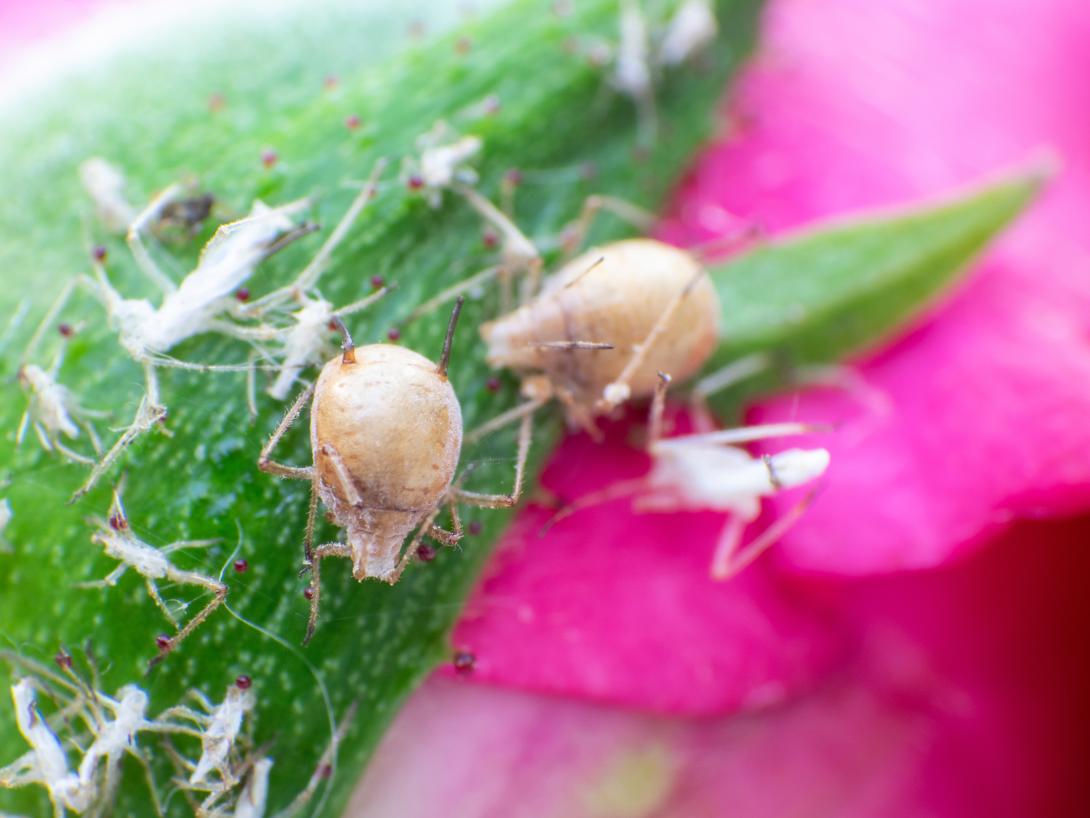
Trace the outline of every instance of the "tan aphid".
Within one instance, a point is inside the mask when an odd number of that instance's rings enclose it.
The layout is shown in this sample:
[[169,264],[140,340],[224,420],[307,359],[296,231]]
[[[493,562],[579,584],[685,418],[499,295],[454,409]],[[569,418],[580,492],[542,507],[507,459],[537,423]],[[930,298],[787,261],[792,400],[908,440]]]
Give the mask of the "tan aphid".
[[438,371],[436,364],[412,350],[389,344],[375,344],[356,349],[353,355],[338,356],[325,365],[316,384],[310,431],[319,496],[337,526],[345,529],[353,563],[353,575],[358,581],[370,577],[388,580],[394,576],[402,543],[440,504],[451,485],[458,463],[463,431],[460,404],[445,374]]
[[652,239],[633,239],[601,246],[578,257],[547,278],[540,294],[520,308],[480,327],[491,366],[515,369],[524,375],[523,388],[529,398],[543,400],[555,396],[566,405],[571,420],[586,427],[595,416],[606,413],[630,398],[649,397],[655,392],[659,371],[670,371],[678,381],[692,376],[702,367],[713,350],[719,334],[719,300],[712,283],[698,261],[686,251]]
[[[456,503],[486,507],[514,506],[520,494],[530,439],[529,417],[523,422],[515,471],[515,486],[511,495],[487,494],[462,490],[454,481],[464,434],[460,404],[446,376],[453,336],[463,299],[459,299],[451,316],[439,364],[400,346],[377,344],[356,348],[339,318],[335,319],[345,338],[343,353],[326,363],[316,383],[303,392],[281,422],[260,454],[259,468],[274,475],[312,481],[312,495],[305,542],[306,566],[313,572],[310,585],[311,613],[306,639],[310,639],[317,621],[320,590],[319,563],[327,556],[351,559],[355,580],[373,578],[395,584],[426,535],[445,545],[456,545],[462,534]],[[271,461],[270,454],[301,411],[312,399],[310,427],[313,466],[295,467]],[[312,545],[318,499],[327,507],[332,522],[344,530],[344,542]],[[449,509],[454,529],[448,532],[434,523],[442,508]]]

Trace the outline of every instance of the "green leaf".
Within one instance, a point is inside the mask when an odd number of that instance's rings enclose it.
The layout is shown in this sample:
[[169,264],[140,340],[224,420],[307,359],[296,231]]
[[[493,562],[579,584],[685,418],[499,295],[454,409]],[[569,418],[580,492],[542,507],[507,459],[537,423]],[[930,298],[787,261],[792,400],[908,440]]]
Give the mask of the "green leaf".
[[831,363],[885,341],[915,319],[952,286],[987,244],[1034,199],[1048,175],[1047,169],[1033,168],[1004,178],[937,205],[918,206],[902,212],[837,221],[773,240],[710,269],[722,302],[724,338],[707,367],[712,371],[757,352],[769,356],[770,369],[712,398],[712,405],[721,411],[735,411],[741,399],[790,382],[793,370],[808,365]]
[[[86,470],[41,451],[32,435],[18,448],[13,438],[26,401],[14,381],[21,362],[48,364],[62,341],[51,332],[40,348],[24,351],[33,328],[66,279],[87,270],[90,246],[106,243],[111,281],[128,297],[154,297],[121,240],[103,235],[77,182],[76,167],[97,154],[122,166],[134,203],[191,174],[218,197],[221,219],[246,211],[255,197],[273,204],[311,195],[317,222],[334,224],[379,156],[398,162],[439,118],[485,139],[480,190],[493,197],[506,170],[520,167],[525,181],[517,193],[517,220],[535,239],[553,237],[592,192],[607,192],[654,208],[710,126],[723,85],[753,42],[758,0],[721,0],[722,36],[699,71],[673,72],[661,84],[658,107],[664,135],[646,157],[636,153],[635,106],[610,90],[603,73],[569,47],[617,36],[616,0],[580,0],[570,16],[557,16],[540,0],[516,0],[424,45],[401,45],[410,14],[443,26],[448,3],[374,4],[381,12],[339,6],[329,17],[305,5],[272,6],[268,14],[230,13],[158,33],[100,67],[65,75],[7,113],[0,143],[0,247],[3,379],[0,383],[0,460],[14,517],[4,533],[12,551],[0,554],[0,648],[48,666],[56,649],[67,645],[86,674],[85,650],[94,656],[105,692],[135,681],[150,692],[152,714],[179,702],[191,687],[217,701],[240,672],[255,680],[254,741],[274,758],[269,814],[286,805],[305,785],[330,740],[330,721],[357,704],[331,784],[320,786],[321,815],[336,815],[386,725],[413,687],[451,653],[447,635],[509,514],[474,511],[482,531],[428,565],[413,566],[396,586],[354,582],[344,564],[323,571],[323,618],[314,642],[300,650],[307,609],[299,569],[308,486],[278,481],[256,470],[256,455],[286,407],[259,393],[256,422],[247,413],[243,376],[164,370],[160,375],[172,436],[146,434],[127,451],[118,470],[73,508],[64,504]],[[405,323],[416,304],[492,261],[480,242],[480,218],[452,197],[434,211],[390,175],[321,281],[322,293],[336,305],[362,297],[375,273],[400,284],[398,292],[350,322],[358,343],[381,340],[398,325],[404,345],[436,358],[445,326],[445,314]],[[145,678],[146,663],[167,623],[132,570],[113,588],[76,588],[116,567],[91,541],[86,516],[106,514],[109,484],[126,472],[126,507],[135,532],[152,544],[218,536],[218,546],[173,554],[176,565],[226,580],[232,612],[219,608],[182,647]],[[60,318],[77,328],[58,376],[86,406],[108,413],[97,426],[108,442],[131,418],[142,392],[141,370],[121,350],[98,302],[78,294]],[[474,327],[499,308],[491,293],[465,309],[450,372],[469,429],[517,402],[513,379],[494,395]],[[513,435],[501,435],[463,453],[462,463],[481,462],[466,488],[505,491],[512,481]],[[315,252],[322,237],[315,235],[264,263],[249,284],[255,297],[290,279]],[[238,344],[204,337],[172,349],[177,358],[205,363],[240,362],[248,352]],[[151,815],[146,783],[138,766],[126,762],[116,815]],[[210,227],[201,236],[154,250],[161,263],[178,275],[191,268]],[[0,790],[0,811],[47,814],[42,789]],[[27,751],[7,707],[0,707],[0,765]],[[191,586],[168,586],[163,596],[189,604],[188,617],[208,600]],[[289,439],[283,460],[303,464],[311,454],[302,428]],[[557,423],[547,419],[535,435],[533,460],[547,451]],[[152,767],[160,783],[172,774],[166,759],[156,754]],[[25,670],[15,659],[0,672],[3,686]],[[628,229],[607,219],[595,238],[619,235]],[[181,792],[167,803],[169,814],[189,813]],[[274,148],[280,162],[265,171],[259,157]],[[480,102],[498,96],[499,112],[482,115]],[[250,570],[232,572],[236,548]],[[342,124],[353,113],[364,123],[356,132]],[[208,99],[221,93],[226,107],[212,112]],[[326,74],[340,75],[335,89],[322,88]],[[179,738],[180,750],[195,756],[194,742]],[[150,754],[161,745],[150,738],[141,742]]]

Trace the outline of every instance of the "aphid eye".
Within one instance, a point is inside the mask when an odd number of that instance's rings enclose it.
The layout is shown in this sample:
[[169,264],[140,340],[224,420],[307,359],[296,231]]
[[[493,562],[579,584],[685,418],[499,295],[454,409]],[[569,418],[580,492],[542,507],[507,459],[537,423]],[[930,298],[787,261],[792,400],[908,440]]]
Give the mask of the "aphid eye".
[[455,44],[455,51],[460,55],[466,55],[472,50],[472,41],[467,37],[463,37],[458,38]]
[[523,183],[523,173],[517,168],[510,168],[504,175],[504,179],[505,183],[511,186],[517,186]]
[[240,287],[235,293],[235,297],[238,301],[243,303],[247,302],[250,298],[251,293],[249,289],[245,287]]
[[469,534],[473,535],[477,535],[481,533],[482,529],[482,525],[480,521],[475,520],[470,522],[468,526],[468,530]]
[[155,643],[158,649],[162,652],[166,652],[171,649],[173,640],[169,635],[161,634],[155,638]]
[[96,245],[92,250],[92,256],[95,261],[101,263],[107,258],[107,248],[103,245]]
[[236,573],[245,573],[248,569],[248,562],[244,559],[239,559],[234,562],[233,567]]
[[126,518],[119,514],[113,514],[109,517],[108,522],[111,528],[116,531],[122,531],[128,529],[128,523]]
[[74,334],[74,329],[70,324],[66,323],[61,323],[58,327],[58,331],[61,336],[65,338],[71,338]]
[[210,111],[215,112],[221,111],[225,107],[226,101],[224,96],[219,93],[213,93],[208,100],[208,107]]
[[424,181],[422,177],[414,174],[408,177],[406,184],[410,190],[420,190],[424,185]]
[[385,278],[381,275],[373,275],[370,280],[371,285],[373,289],[378,289],[385,285]]
[[427,563],[433,561],[436,555],[436,551],[434,547],[425,543],[420,545],[417,550],[417,558],[422,562]]
[[464,650],[459,650],[453,655],[452,664],[456,672],[460,675],[467,675],[473,672],[475,667],[476,657],[472,652]]
[[399,329],[395,327],[389,329],[387,333],[387,337],[390,341],[394,342],[398,341],[401,337],[401,333]]
[[261,162],[266,169],[270,169],[276,165],[279,159],[278,154],[275,150],[267,149],[261,153]]
[[252,679],[247,675],[239,675],[235,681],[235,686],[240,690],[248,690],[252,685]]
[[54,656],[54,660],[58,667],[64,670],[71,669],[73,665],[73,660],[71,655],[66,651],[62,649]]
[[502,384],[498,377],[493,376],[488,378],[485,385],[487,391],[494,393],[498,392],[501,388]]
[[327,75],[323,81],[323,85],[326,90],[332,90],[338,87],[339,83],[339,77],[335,75]]
[[495,247],[498,243],[498,237],[494,231],[485,231],[482,235],[482,243],[486,248],[491,249]]
[[346,117],[344,123],[347,129],[354,131],[358,129],[361,125],[361,118],[357,115],[353,114]]

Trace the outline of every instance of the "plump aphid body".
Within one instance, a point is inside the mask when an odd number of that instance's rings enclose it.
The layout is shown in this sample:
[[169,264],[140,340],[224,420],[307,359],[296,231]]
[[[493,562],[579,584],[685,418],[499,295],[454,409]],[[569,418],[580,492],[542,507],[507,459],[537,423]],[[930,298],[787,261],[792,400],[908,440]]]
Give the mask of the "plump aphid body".
[[[492,508],[514,506],[520,495],[530,439],[529,415],[525,416],[520,430],[514,489],[510,495],[468,492],[453,484],[463,437],[460,404],[446,376],[454,332],[463,301],[460,297],[452,313],[439,364],[401,347],[379,344],[356,349],[339,318],[337,322],[345,338],[343,353],[326,364],[315,385],[305,390],[286,414],[259,456],[258,467],[277,476],[312,481],[312,499],[305,540],[305,566],[312,572],[309,590],[311,613],[306,639],[311,637],[317,622],[320,594],[319,565],[324,558],[340,557],[352,560],[354,577],[360,581],[372,577],[394,584],[418,550],[425,535],[445,545],[455,545],[462,535],[457,502]],[[313,466],[295,467],[272,461],[271,453],[310,399]],[[345,531],[345,542],[312,545],[318,499],[327,506],[332,521]],[[434,521],[444,506],[450,509],[453,531],[443,530]],[[405,542],[416,529],[407,548]]]
[[512,368],[525,375],[524,390],[532,398],[558,397],[567,407],[572,420],[585,425],[588,418],[608,412],[628,399],[651,396],[662,370],[681,380],[695,374],[707,360],[718,338],[719,300],[711,281],[693,256],[685,251],[651,239],[633,239],[602,246],[578,257],[547,278],[540,294],[522,307],[481,327],[491,366]]
[[372,577],[389,581],[395,578],[400,550],[408,535],[438,507],[449,490],[457,467],[463,432],[460,405],[449,382],[432,361],[417,353],[396,345],[378,344],[359,348],[348,362],[340,354],[325,365],[317,382],[311,416],[311,438],[319,497],[330,512],[334,523],[345,530],[356,580]]

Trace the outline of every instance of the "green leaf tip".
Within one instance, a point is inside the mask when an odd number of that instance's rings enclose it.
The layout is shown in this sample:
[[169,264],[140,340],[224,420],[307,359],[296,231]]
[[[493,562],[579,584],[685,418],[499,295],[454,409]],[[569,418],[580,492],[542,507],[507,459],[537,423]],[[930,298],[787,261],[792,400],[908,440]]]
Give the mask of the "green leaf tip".
[[712,370],[757,352],[770,356],[778,373],[765,371],[739,388],[712,399],[717,408],[736,408],[739,398],[784,384],[794,367],[834,362],[877,345],[903,330],[954,285],[985,247],[1033,201],[1057,167],[1047,153],[1000,178],[939,202],[828,222],[760,244],[710,270],[723,305],[723,339],[709,365]]

